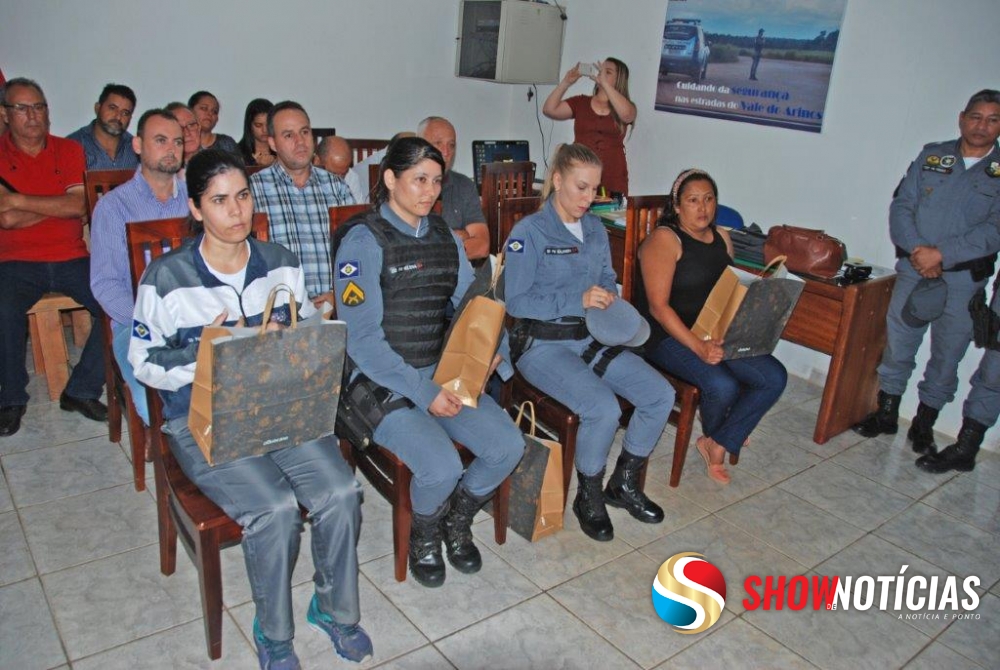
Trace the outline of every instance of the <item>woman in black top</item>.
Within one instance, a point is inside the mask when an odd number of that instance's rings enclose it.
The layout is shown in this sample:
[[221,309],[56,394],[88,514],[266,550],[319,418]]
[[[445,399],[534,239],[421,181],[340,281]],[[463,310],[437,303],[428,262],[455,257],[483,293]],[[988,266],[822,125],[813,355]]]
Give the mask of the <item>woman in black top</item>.
[[257,98],[250,102],[245,110],[243,135],[239,142],[239,146],[245,165],[249,167],[254,166],[267,167],[274,162],[276,155],[269,145],[267,129],[267,116],[273,107],[273,103],[267,99]]
[[715,220],[718,190],[715,181],[704,171],[692,169],[682,172],[673,183],[670,199],[658,224],[640,248],[639,256],[652,330],[647,346],[647,358],[663,369],[697,386],[701,392],[700,410],[704,435],[697,439],[697,447],[706,462],[709,478],[727,485],[731,478],[724,464],[725,452],[738,454],[756,425],[782,394],[787,381],[787,373],[781,363],[770,355],[723,361],[722,341],[700,340],[691,330],[715,283],[732,260],[732,244],[727,232],[716,227]]

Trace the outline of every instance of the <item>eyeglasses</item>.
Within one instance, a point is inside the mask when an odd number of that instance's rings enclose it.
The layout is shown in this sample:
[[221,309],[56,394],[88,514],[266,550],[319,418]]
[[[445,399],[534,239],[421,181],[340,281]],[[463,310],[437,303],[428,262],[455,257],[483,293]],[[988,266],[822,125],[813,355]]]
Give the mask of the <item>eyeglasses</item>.
[[28,104],[13,104],[3,103],[4,107],[11,110],[16,114],[27,117],[29,110],[37,114],[41,114],[48,109],[48,104],[45,102],[38,102],[40,103]]

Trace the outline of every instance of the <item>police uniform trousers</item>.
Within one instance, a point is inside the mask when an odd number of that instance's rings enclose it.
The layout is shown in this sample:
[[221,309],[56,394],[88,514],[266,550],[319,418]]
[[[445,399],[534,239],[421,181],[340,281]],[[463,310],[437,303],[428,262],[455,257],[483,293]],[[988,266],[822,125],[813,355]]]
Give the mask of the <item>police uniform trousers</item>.
[[904,322],[902,316],[908,298],[921,277],[911,266],[907,257],[896,262],[897,277],[887,314],[887,341],[878,370],[881,391],[895,395],[903,395],[910,376],[916,366],[916,356],[927,330],[931,332],[930,355],[922,380],[918,385],[919,401],[934,409],[940,409],[954,399],[958,384],[958,365],[965,354],[972,339],[972,322],[967,305],[975,292],[986,283],[986,279],[974,283],[968,271],[946,272],[942,275],[947,287],[947,296],[943,314],[931,323],[918,327],[913,327]]
[[[461,479],[463,487],[474,496],[480,497],[492,493],[514,469],[520,461],[524,450],[524,437],[511,419],[488,394],[482,394],[476,408],[464,406],[455,417],[436,417],[416,407],[395,409],[381,421],[374,432],[374,440],[402,460],[412,472],[410,492],[413,512],[422,515],[431,515],[449,498]],[[476,457],[463,474],[463,465],[452,440],[468,448]],[[426,368],[420,372],[430,374],[434,368]]]
[[211,466],[207,463],[189,430],[186,416],[169,420],[167,426],[170,447],[185,474],[214,502],[243,527],[242,547],[258,620],[264,635],[273,640],[290,640],[294,633],[291,587],[292,572],[298,557],[303,522],[298,505],[306,507],[312,527],[311,533],[315,588],[321,610],[341,624],[354,625],[360,620],[357,545],[361,521],[362,488],[341,455],[337,439],[331,436],[299,445]]
[[613,438],[618,427],[621,412],[616,393],[636,407],[624,436],[623,449],[632,455],[645,458],[652,453],[665,426],[674,403],[674,389],[657,371],[640,357],[629,351],[622,352],[610,362],[602,378],[591,369],[602,359],[600,352],[589,365],[580,357],[593,340],[588,337],[580,340],[536,340],[517,362],[517,367],[528,382],[563,404],[580,417],[576,454],[576,469],[587,476],[596,475],[605,468]]

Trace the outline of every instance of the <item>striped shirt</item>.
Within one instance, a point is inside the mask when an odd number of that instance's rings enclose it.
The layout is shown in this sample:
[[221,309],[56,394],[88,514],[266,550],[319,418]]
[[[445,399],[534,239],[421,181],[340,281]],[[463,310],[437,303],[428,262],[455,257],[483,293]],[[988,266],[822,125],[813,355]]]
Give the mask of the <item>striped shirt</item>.
[[269,219],[269,233],[270,239],[292,250],[300,259],[306,279],[306,288],[310,298],[331,291],[332,278],[330,252],[329,207],[355,204],[349,188],[342,179],[320,168],[312,167],[308,180],[303,188],[298,188],[279,161],[250,177],[256,212],[265,212]]
[[133,135],[124,130],[120,136],[115,157],[109,157],[103,147],[97,142],[94,132],[95,120],[66,137],[83,145],[86,158],[87,170],[128,169],[138,166],[139,159],[132,146]]
[[[294,255],[279,245],[248,238],[250,249],[242,291],[224,283],[211,272],[200,251],[203,235],[198,235],[170,253],[153,260],[143,275],[137,294],[128,358],[139,381],[159,390],[164,402],[164,417],[169,420],[188,414],[198,348],[203,327],[211,323],[224,311],[229,314],[224,326],[233,326],[241,317],[249,327],[261,325],[264,306],[273,287],[283,284],[293,288],[300,316],[306,318],[315,313],[314,307],[305,297],[303,274]],[[290,320],[289,297],[287,292],[278,292],[270,320],[287,324]]]
[[132,179],[101,197],[95,209],[91,226],[91,290],[104,310],[117,325],[131,324],[134,300],[126,240],[125,225],[134,222],[185,216],[188,212],[186,184],[175,176],[173,194],[163,203],[157,199],[139,168]]

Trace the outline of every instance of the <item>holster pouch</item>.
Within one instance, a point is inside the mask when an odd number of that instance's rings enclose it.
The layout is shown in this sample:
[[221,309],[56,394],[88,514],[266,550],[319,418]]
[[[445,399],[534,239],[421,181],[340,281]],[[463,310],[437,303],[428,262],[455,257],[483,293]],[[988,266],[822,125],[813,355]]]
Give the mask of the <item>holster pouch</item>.
[[976,347],[994,350],[1000,350],[1000,342],[998,338],[1000,334],[1000,317],[989,306],[986,301],[986,293],[985,288],[980,288],[971,298],[968,306],[973,325],[973,339]]
[[[412,402],[406,398],[391,399],[394,392],[377,384],[362,374],[357,374],[354,378],[344,384],[340,397],[336,422],[336,432],[339,437],[346,439],[359,449],[363,450],[374,444],[374,432],[385,416],[397,409],[414,406]],[[354,365],[348,364],[345,367],[345,379],[354,371]]]

